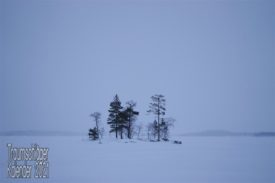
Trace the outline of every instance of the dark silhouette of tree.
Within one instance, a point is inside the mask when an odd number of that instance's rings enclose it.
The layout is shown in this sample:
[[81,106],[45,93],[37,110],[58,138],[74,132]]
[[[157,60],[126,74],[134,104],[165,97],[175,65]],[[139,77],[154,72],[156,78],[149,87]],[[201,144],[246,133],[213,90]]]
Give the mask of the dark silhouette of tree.
[[93,119],[94,117],[94,119],[96,126],[97,131],[99,131],[99,124],[101,116],[101,113],[97,112],[95,112],[90,115]]
[[89,129],[89,134],[88,132],[89,137],[91,140],[95,140],[99,139],[99,135],[98,131],[96,127],[92,128],[94,129]]
[[125,111],[121,111],[120,113],[119,111],[118,117],[118,121],[117,128],[120,135],[120,138],[123,139],[123,134],[126,129],[127,131],[127,119],[128,117]]
[[97,112],[95,112],[90,115],[93,119],[95,122],[96,128],[95,126],[94,130],[90,133],[93,134],[95,135],[96,132],[97,139],[101,140],[100,139],[101,136],[102,138],[103,129],[101,133],[101,130],[99,129],[99,125],[101,117],[101,113]]
[[166,109],[165,107],[165,103],[166,101],[163,95],[157,94],[151,97],[152,101],[149,106],[149,110],[146,112],[153,113],[157,118],[157,122],[156,126],[157,130],[157,140],[160,141],[161,136],[160,132],[161,134],[160,123],[161,122],[160,120],[161,116],[164,116],[165,114]]
[[126,108],[123,112],[126,118],[126,124],[127,136],[130,140],[132,138],[134,130],[134,122],[136,119],[137,115],[139,115],[139,112],[134,110],[134,108],[136,105],[136,103],[132,101],[128,101],[126,104]]
[[[111,133],[115,132],[116,136],[117,139],[118,137],[118,133],[119,131],[123,131],[121,124],[122,120],[121,111],[122,108],[121,103],[119,99],[118,95],[115,95],[114,99],[113,100],[110,104],[110,109],[108,110],[109,114],[109,116],[107,122],[110,126],[110,133]],[[121,136],[122,138],[122,135]]]

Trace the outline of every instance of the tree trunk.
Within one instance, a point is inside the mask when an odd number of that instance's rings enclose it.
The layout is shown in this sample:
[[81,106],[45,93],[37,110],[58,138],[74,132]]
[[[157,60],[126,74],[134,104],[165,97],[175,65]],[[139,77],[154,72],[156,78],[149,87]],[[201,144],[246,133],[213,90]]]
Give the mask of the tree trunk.
[[160,141],[160,127],[159,123],[160,117],[160,100],[158,97],[158,116],[157,127],[158,137],[158,141]]
[[128,133],[128,138],[131,139],[131,120],[129,119]]
[[121,139],[123,139],[123,129],[121,129],[120,134],[121,135]]
[[117,123],[115,126],[116,140],[118,138],[118,134]]

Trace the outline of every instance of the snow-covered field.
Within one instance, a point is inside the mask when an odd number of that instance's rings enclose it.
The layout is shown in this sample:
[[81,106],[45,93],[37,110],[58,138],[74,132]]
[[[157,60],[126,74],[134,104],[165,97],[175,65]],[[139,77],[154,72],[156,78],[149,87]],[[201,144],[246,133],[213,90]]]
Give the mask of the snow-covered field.
[[[27,182],[82,183],[129,183],[133,182],[138,183],[171,183],[175,182],[182,183],[263,183],[275,183],[275,138],[269,137],[263,137],[259,138],[253,137],[176,137],[183,142],[180,146],[169,142],[149,142],[134,140],[132,142],[128,141],[111,140],[104,139],[102,145],[95,142],[88,141],[86,137],[73,136],[69,137],[6,137],[1,136],[0,152],[1,160],[1,164],[0,168],[1,172],[0,182]],[[11,143],[18,147],[22,146],[29,147],[32,143],[37,143],[40,147],[49,147],[50,178],[42,180],[33,179],[23,180],[7,179],[7,163],[8,155],[7,143]]]

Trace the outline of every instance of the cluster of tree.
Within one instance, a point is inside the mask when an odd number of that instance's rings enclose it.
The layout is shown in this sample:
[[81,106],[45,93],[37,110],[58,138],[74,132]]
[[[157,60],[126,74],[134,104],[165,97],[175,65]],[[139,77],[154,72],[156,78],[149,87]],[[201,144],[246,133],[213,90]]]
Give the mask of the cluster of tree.
[[134,126],[133,124],[136,119],[136,116],[140,113],[134,110],[136,103],[132,101],[127,102],[125,108],[123,108],[119,99],[118,95],[115,95],[114,100],[110,103],[109,116],[107,122],[110,126],[111,130],[110,129],[110,133],[115,133],[117,139],[119,134],[121,139],[123,139],[123,133],[124,135],[125,133],[130,140],[133,136]]
[[175,120],[172,118],[161,118],[161,122],[159,124],[156,119],[153,123],[149,123],[147,127],[147,136],[148,140],[156,140],[156,138],[159,142],[162,138],[162,140],[166,141],[170,140],[168,139],[169,135],[169,131],[170,127],[172,127]]
[[[136,109],[135,111],[136,103],[132,101],[127,101],[125,107],[122,106],[120,101],[118,95],[115,95],[114,100],[110,103],[109,114],[107,121],[107,124],[110,125],[110,133],[115,133],[115,137],[123,139],[125,136],[130,139],[132,138],[135,133],[139,139],[142,129],[142,125],[134,125],[134,121],[135,122],[139,113]],[[154,114],[156,119],[153,123],[149,123],[147,127],[147,135],[149,140],[155,140],[159,141],[161,140],[168,141],[169,131],[170,127],[172,126],[175,120],[171,118],[165,118],[165,110],[166,112],[165,103],[166,101],[163,95],[155,95],[151,97],[152,101],[149,106],[149,110],[146,112]],[[91,116],[94,120],[96,125],[93,129],[89,129],[89,136],[91,140],[99,140],[102,138],[104,130],[103,128],[99,129],[99,123],[101,118],[101,114],[97,112],[91,114]]]

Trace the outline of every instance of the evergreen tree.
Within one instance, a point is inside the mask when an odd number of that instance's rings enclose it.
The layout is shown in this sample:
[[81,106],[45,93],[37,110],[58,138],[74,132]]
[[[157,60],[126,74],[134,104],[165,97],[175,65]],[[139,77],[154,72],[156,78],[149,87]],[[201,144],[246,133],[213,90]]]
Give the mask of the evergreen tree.
[[126,103],[126,108],[123,112],[125,113],[126,121],[127,136],[130,140],[132,138],[134,129],[134,125],[133,124],[136,119],[136,116],[139,115],[139,112],[135,111],[134,108],[136,105],[136,103],[132,101],[130,101]]
[[118,122],[117,127],[118,131],[120,134],[120,138],[123,139],[123,134],[125,129],[127,129],[127,117],[128,119],[127,114],[125,111],[121,111],[118,116]]
[[120,129],[122,131],[120,123],[121,123],[121,117],[120,113],[122,108],[121,103],[119,99],[118,95],[115,95],[114,99],[113,100],[110,104],[110,109],[108,110],[109,114],[109,116],[107,122],[110,126],[111,130],[110,129],[110,133],[115,132],[116,136],[117,139],[118,137],[118,133]]
[[165,110],[166,112],[165,105],[165,99],[163,95],[155,95],[151,97],[152,101],[149,106],[149,110],[146,112],[153,113],[155,116],[156,114],[157,120],[157,125],[156,123],[157,131],[157,140],[160,141],[161,133],[160,135],[161,131],[160,126],[161,120],[160,122],[160,117],[165,115]]
[[91,140],[95,140],[99,139],[99,133],[96,127],[92,128],[94,129],[89,129],[89,134],[88,132],[89,137]]

